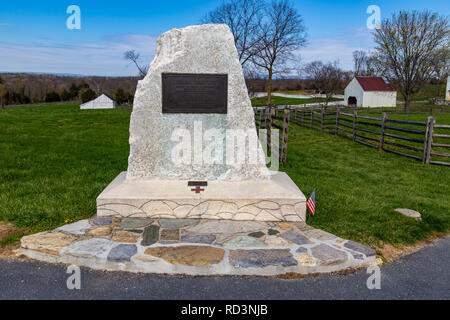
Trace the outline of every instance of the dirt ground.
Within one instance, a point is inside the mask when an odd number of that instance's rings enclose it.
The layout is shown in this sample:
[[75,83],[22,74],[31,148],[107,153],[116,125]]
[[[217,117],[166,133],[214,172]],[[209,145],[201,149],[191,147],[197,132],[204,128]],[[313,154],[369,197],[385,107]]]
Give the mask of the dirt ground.
[[434,245],[438,240],[444,238],[450,234],[444,234],[442,235],[434,235],[427,239],[420,241],[413,245],[404,246],[400,247],[396,247],[391,244],[385,243],[380,247],[375,248],[378,254],[381,254],[385,261],[390,262],[397,260],[403,256],[411,254],[418,251],[423,248],[427,246]]
[[[27,230],[19,229],[18,229],[7,223],[4,223],[0,221],[0,241],[1,241],[6,237],[17,233],[21,233]],[[8,244],[4,246],[0,246],[0,258],[11,258],[15,257],[15,250],[19,249],[20,244]]]

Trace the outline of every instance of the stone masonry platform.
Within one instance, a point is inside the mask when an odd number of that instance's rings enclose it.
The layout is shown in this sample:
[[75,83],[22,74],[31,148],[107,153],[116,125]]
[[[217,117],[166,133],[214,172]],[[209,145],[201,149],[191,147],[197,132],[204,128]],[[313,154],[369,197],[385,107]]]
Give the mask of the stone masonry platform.
[[331,234],[311,227],[302,222],[269,222],[191,219],[161,219],[97,217],[63,226],[55,230],[23,237],[21,241],[21,248],[18,253],[33,259],[55,263],[73,264],[99,270],[140,272],[149,273],[198,275],[279,275],[287,273],[305,274],[331,272],[347,269],[367,266],[375,262],[375,250],[355,242],[342,239]]
[[142,217],[155,219],[168,218],[215,219],[249,221],[304,221],[306,212],[306,197],[285,172],[274,172],[269,179],[264,180],[228,181],[208,181],[208,187],[201,187],[202,191],[198,193],[192,191],[193,187],[188,187],[188,180],[126,180],[126,172],[122,172],[114,180],[97,198],[97,216]]

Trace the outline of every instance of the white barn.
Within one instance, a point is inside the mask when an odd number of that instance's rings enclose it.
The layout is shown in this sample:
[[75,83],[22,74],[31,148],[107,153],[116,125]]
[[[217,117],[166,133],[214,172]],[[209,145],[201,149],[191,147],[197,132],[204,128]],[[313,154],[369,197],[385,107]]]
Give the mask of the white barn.
[[101,95],[95,99],[80,105],[80,109],[112,109],[116,107],[116,104],[114,99],[109,96],[105,94]]
[[364,107],[387,107],[396,106],[397,92],[391,85],[387,83],[380,77],[368,77],[356,76],[348,85],[345,89],[345,101],[349,106]]

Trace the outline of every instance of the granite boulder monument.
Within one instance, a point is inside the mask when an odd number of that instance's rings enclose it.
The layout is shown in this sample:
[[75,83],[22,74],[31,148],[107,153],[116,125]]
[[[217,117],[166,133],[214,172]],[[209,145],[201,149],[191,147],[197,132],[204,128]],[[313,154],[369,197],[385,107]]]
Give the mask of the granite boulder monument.
[[254,115],[232,34],[227,25],[208,24],[170,30],[159,37],[155,58],[151,63],[146,77],[138,83],[130,123],[130,152],[127,171],[120,174],[97,198],[97,216],[212,219],[266,221],[304,221],[306,211],[306,198],[286,173],[272,171],[267,168],[265,153],[257,137]]

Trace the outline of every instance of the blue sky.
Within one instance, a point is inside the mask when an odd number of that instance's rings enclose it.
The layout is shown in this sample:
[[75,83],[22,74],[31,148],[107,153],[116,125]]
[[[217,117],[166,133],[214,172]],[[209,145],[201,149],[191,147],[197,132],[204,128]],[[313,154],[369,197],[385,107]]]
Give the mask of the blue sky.
[[[142,54],[142,63],[148,64],[153,58],[156,46],[156,39],[162,33],[173,28],[197,24],[206,13],[219,5],[222,0],[178,0],[116,1],[90,0],[20,1],[2,1],[0,8],[0,71],[70,73],[92,75],[124,76],[137,74],[135,68],[123,59],[123,52],[130,49],[135,49]],[[331,0],[291,0],[304,19],[308,34],[308,45],[299,52],[303,62],[319,59],[326,61],[339,60],[341,67],[352,69],[352,51],[359,49],[371,50],[373,46],[370,32],[366,27],[366,21],[369,16],[366,12],[368,5],[378,5],[381,10],[381,18],[389,17],[394,11],[428,9],[446,15],[450,15],[450,6],[447,1],[441,0],[420,1],[416,0],[373,0],[369,1]],[[81,10],[81,30],[68,30],[65,22],[69,16],[66,12],[68,5],[78,5]]]

